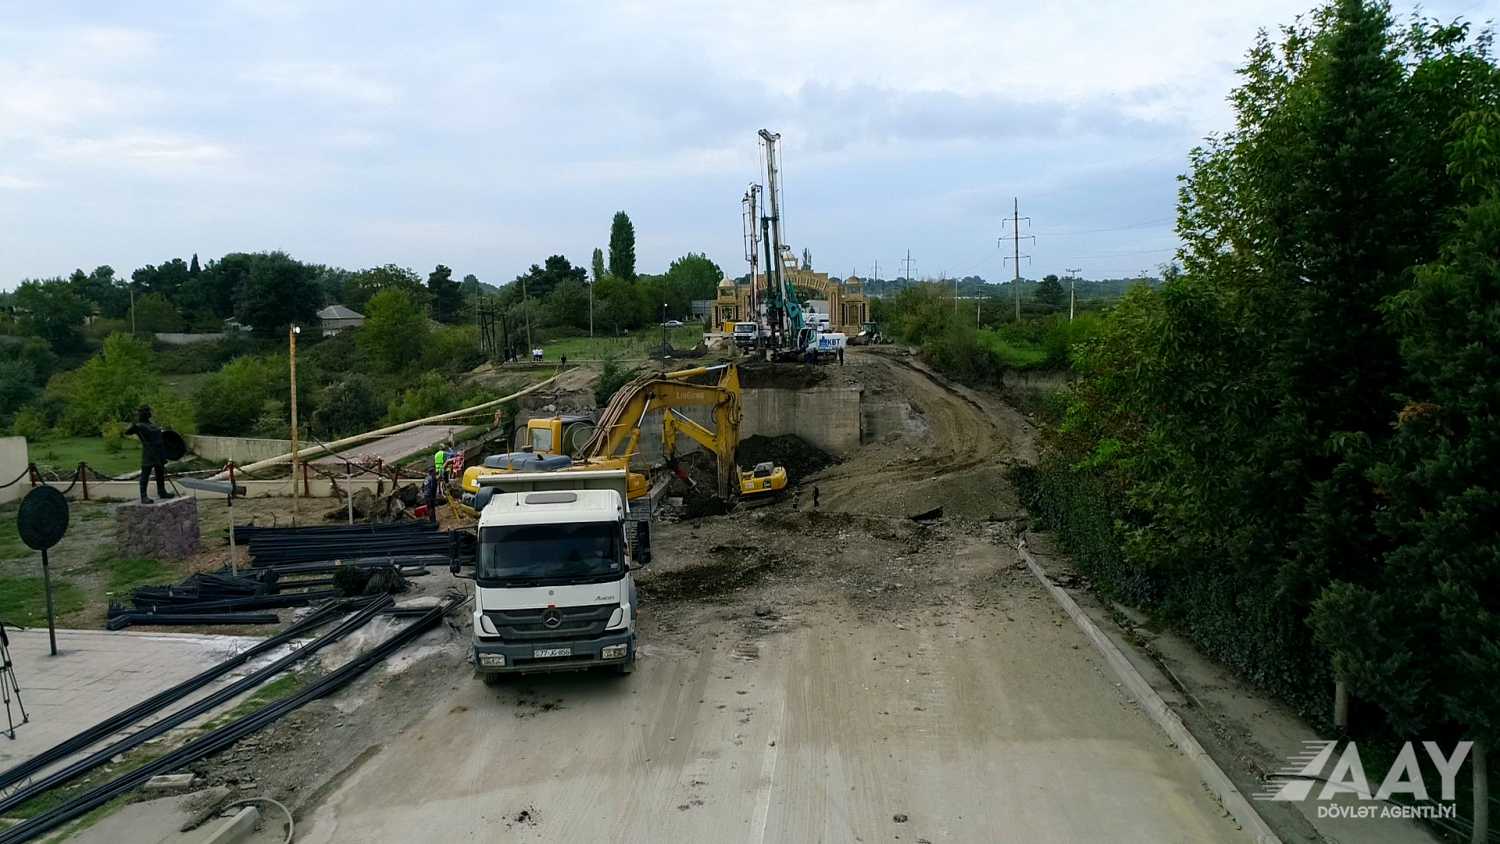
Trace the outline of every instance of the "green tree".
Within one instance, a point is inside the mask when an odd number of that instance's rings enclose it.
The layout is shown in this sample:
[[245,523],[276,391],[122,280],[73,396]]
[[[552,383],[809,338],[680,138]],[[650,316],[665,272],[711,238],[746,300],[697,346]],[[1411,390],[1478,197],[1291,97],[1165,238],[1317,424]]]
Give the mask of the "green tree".
[[190,269],[188,263],[179,258],[174,258],[158,266],[149,264],[134,271],[131,277],[139,296],[141,292],[161,294],[171,300],[175,300],[179,292],[190,279]]
[[314,269],[281,252],[256,254],[236,306],[236,316],[241,323],[252,326],[256,333],[266,337],[284,334],[291,323],[306,325],[313,324],[322,299],[314,278]]
[[363,375],[351,374],[323,388],[318,410],[310,418],[312,428],[318,437],[326,441],[339,437],[370,430],[378,424],[385,409],[371,380]]
[[382,372],[395,373],[402,371],[416,363],[428,337],[429,329],[427,319],[407,291],[396,286],[379,290],[370,300],[366,309],[366,320],[357,333],[356,340],[361,352]]
[[73,292],[81,299],[91,304],[100,315],[111,318],[120,318],[128,315],[129,301],[129,291],[117,282],[113,268],[107,265],[101,265],[86,275],[81,269],[76,269],[70,277],[68,283]]
[[158,332],[176,332],[182,329],[182,319],[175,305],[161,293],[150,293],[137,298],[135,318],[137,331],[146,334]]
[[106,422],[130,419],[141,404],[154,404],[163,398],[160,379],[154,365],[154,357],[148,344],[127,334],[117,333],[107,337],[100,352],[78,369],[53,376],[47,387],[48,397],[58,402],[63,411],[58,425],[65,434],[76,436],[96,436]]
[[[289,363],[286,355],[253,356],[248,355],[235,358],[199,385],[194,392],[193,399],[198,424],[205,433],[236,436],[251,436],[266,402],[289,397]],[[299,388],[304,377],[299,371]]]
[[587,328],[589,316],[589,292],[585,284],[575,278],[569,278],[556,287],[547,301],[546,308],[548,320],[551,324],[582,329]]
[[619,211],[614,215],[611,226],[609,245],[609,264],[608,271],[610,275],[628,282],[634,282],[636,277],[635,230],[632,222],[624,211]]
[[[1320,642],[1331,651],[1337,670],[1361,696],[1377,701],[1404,735],[1426,734],[1452,723],[1476,743],[1476,757],[1500,740],[1500,702],[1491,691],[1500,687],[1500,538],[1494,516],[1500,509],[1500,484],[1493,470],[1500,457],[1500,359],[1493,352],[1500,340],[1500,169],[1500,109],[1467,114],[1456,123],[1463,133],[1448,146],[1452,167],[1470,200],[1439,259],[1417,268],[1414,285],[1389,297],[1384,308],[1390,327],[1401,335],[1400,351],[1409,379],[1404,404],[1394,416],[1394,437],[1367,473],[1381,495],[1376,521],[1387,548],[1375,577],[1336,582],[1320,598],[1313,618]],[[1483,806],[1488,789],[1475,766],[1474,802]],[[1475,829],[1473,841],[1486,841],[1486,830]]]
[[724,278],[724,273],[718,265],[702,253],[689,253],[672,262],[664,276],[667,287],[671,292],[674,314],[688,313],[688,304],[693,300],[713,299],[716,295],[719,282]]
[[64,352],[76,349],[80,344],[82,327],[90,306],[73,292],[69,284],[60,279],[23,281],[15,291],[14,300],[18,321],[23,330],[48,342],[55,351]]
[[543,265],[533,264],[527,272],[517,277],[506,299],[507,304],[522,297],[523,292],[526,299],[542,301],[546,300],[557,286],[567,281],[574,281],[580,284],[586,282],[587,272],[583,267],[574,267],[564,255],[548,256]]
[[592,274],[591,283],[596,284],[603,279],[606,273],[605,265],[605,261],[602,249],[597,247],[593,250],[591,264],[591,270]]
[[1074,554],[1103,588],[1171,619],[1208,653],[1306,711],[1324,713],[1334,677],[1331,633],[1316,642],[1308,619],[1325,591],[1370,588],[1397,539],[1379,528],[1386,492],[1370,469],[1389,445],[1408,376],[1399,351],[1400,333],[1383,316],[1386,300],[1411,284],[1414,266],[1432,262],[1456,225],[1461,180],[1444,157],[1458,116],[1500,96],[1486,40],[1469,37],[1464,27],[1420,22],[1398,28],[1383,4],[1337,0],[1301,22],[1257,39],[1232,96],[1237,125],[1194,151],[1181,186],[1178,230],[1184,242],[1183,273],[1154,288],[1132,288],[1079,357],[1080,378],[1044,489],[1037,510],[1076,527]]
[[604,280],[595,286],[595,322],[597,326],[615,335],[637,328],[651,320],[651,307],[646,301],[644,291],[629,282],[608,274]]
[[397,289],[405,291],[415,307],[425,307],[428,295],[416,273],[410,269],[391,264],[362,270],[354,274],[344,286],[342,303],[356,311],[363,312],[371,298],[379,291],[387,289]]
[[457,318],[462,306],[462,292],[458,283],[452,280],[452,269],[440,264],[428,276],[427,287],[432,304],[434,317],[438,322],[451,323]]
[[212,260],[197,274],[190,273],[176,300],[179,309],[194,323],[206,325],[232,317],[235,313],[236,302],[243,292],[251,271],[259,256],[246,253],[229,253],[217,261]]
[[1053,309],[1059,309],[1065,306],[1067,302],[1067,293],[1056,274],[1049,274],[1042,279],[1035,290],[1034,297],[1037,302]]
[[189,266],[189,274],[196,277],[201,271],[201,269],[197,253],[196,252],[192,254]]

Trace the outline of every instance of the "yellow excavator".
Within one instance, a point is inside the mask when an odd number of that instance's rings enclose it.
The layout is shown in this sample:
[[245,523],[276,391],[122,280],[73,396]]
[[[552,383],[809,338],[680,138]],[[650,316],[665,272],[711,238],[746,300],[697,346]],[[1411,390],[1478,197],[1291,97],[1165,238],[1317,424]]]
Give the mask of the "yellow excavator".
[[[527,422],[525,451],[487,458],[484,465],[467,467],[462,480],[462,490],[472,495],[479,491],[478,477],[506,471],[627,469],[628,498],[635,499],[648,494],[646,475],[628,470],[638,449],[642,423],[652,410],[663,411],[663,454],[669,463],[675,459],[678,435],[684,435],[715,455],[717,466],[716,494],[725,499],[737,494],[746,499],[769,498],[787,489],[785,468],[762,462],[749,471],[739,471],[735,459],[741,416],[741,387],[735,363],[642,376],[619,389],[595,421],[583,416],[557,416],[532,419]],[[711,407],[714,429],[708,429],[680,412],[685,407]],[[687,380],[713,374],[718,378],[710,384]]]

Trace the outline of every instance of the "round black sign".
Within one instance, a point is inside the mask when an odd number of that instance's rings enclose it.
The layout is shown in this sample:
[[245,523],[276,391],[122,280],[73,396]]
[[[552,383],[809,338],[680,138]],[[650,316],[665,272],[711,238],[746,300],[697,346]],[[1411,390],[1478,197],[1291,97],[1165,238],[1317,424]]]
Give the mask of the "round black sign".
[[52,548],[63,536],[67,530],[69,518],[69,506],[64,494],[51,486],[39,486],[30,491],[21,502],[17,518],[18,532],[23,542],[31,549],[40,551]]
[[187,447],[184,439],[179,433],[165,428],[162,432],[162,442],[164,455],[167,460],[172,461],[180,460],[187,454]]

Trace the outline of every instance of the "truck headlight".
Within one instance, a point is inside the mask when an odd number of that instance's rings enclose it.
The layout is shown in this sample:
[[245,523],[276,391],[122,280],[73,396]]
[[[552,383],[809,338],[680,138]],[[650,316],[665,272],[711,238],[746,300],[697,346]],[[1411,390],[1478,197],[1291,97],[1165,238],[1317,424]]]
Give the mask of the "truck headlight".
[[601,649],[600,655],[601,659],[616,659],[623,658],[627,655],[628,649],[628,644],[609,645]]
[[623,626],[625,621],[622,607],[616,607],[612,613],[606,625],[606,629],[614,629]]
[[499,636],[498,631],[491,619],[486,615],[480,615],[479,620],[479,625],[481,633],[491,636]]

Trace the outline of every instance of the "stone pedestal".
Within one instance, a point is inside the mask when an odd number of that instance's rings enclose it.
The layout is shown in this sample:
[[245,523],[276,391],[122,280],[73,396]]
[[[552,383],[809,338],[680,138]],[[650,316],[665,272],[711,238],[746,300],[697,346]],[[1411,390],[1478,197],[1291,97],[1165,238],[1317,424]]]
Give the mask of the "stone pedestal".
[[150,504],[132,503],[119,505],[116,510],[116,543],[120,558],[180,559],[194,554],[199,548],[200,534],[196,499],[188,496],[165,500],[157,500]]

